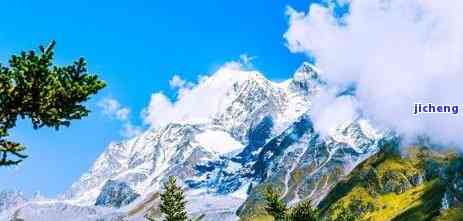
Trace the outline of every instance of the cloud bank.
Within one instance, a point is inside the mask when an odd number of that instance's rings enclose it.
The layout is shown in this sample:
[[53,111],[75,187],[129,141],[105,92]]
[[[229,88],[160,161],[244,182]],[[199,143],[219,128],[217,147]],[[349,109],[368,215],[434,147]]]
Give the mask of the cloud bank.
[[[463,145],[463,119],[462,115],[432,114],[412,116],[413,104],[417,102],[425,103],[462,105],[463,101],[460,84],[463,80],[463,19],[460,14],[463,9],[463,1],[445,0],[436,1],[430,0],[333,0],[323,5],[312,4],[308,12],[300,12],[288,7],[289,27],[284,35],[288,48],[295,53],[306,53],[315,58],[318,66],[324,71],[323,76],[327,82],[342,87],[352,84],[357,86],[355,97],[361,110],[378,124],[395,130],[409,138],[425,134],[435,141]],[[337,10],[338,5],[347,5],[349,11],[340,16]],[[319,101],[313,105],[327,106],[334,105],[339,101],[335,99],[328,104]]]
[[312,101],[314,105],[311,110],[311,116],[314,123],[314,129],[319,132],[323,136],[328,136],[336,133],[336,129],[340,126],[345,124],[350,123],[359,118],[358,104],[356,100],[351,96],[347,96],[337,97],[335,91],[327,90],[321,90],[317,96]]

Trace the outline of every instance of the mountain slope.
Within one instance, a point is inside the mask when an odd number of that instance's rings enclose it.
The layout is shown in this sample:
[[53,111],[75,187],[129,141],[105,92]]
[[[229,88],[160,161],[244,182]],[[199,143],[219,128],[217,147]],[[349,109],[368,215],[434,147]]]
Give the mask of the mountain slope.
[[[311,102],[322,90],[329,90],[321,78],[321,73],[312,65],[305,63],[296,71],[293,78],[281,83],[273,83],[257,72],[224,67],[215,74],[202,81],[184,97],[193,99],[195,94],[204,91],[213,92],[210,106],[197,108],[209,108],[214,111],[203,112],[199,114],[176,112],[171,113],[181,115],[166,124],[151,128],[138,136],[126,141],[111,144],[97,159],[91,169],[80,178],[60,199],[41,202],[31,202],[12,210],[17,217],[29,217],[31,210],[49,211],[55,215],[63,205],[69,205],[69,215],[79,210],[83,214],[81,218],[91,220],[99,214],[105,219],[116,219],[122,215],[129,220],[143,220],[143,216],[149,207],[159,203],[159,192],[163,182],[170,176],[176,176],[185,189],[188,201],[188,211],[194,215],[206,214],[205,220],[237,220],[239,215],[243,218],[262,213],[258,190],[270,183],[280,186],[284,191],[286,201],[293,202],[308,198],[318,203],[340,179],[349,174],[354,167],[378,151],[390,136],[373,129],[367,119],[359,119],[339,125],[332,134],[323,137],[315,131],[311,117]],[[178,102],[194,102],[194,100],[182,100]]]
[[18,206],[26,202],[27,200],[26,198],[21,192],[13,190],[2,190],[4,191],[0,191],[0,212],[5,211]]
[[253,168],[258,182],[252,190],[249,197],[239,211],[241,218],[246,219],[263,213],[262,191],[266,185],[271,185],[283,191],[284,199],[291,203],[304,199],[308,199],[318,203],[342,177],[348,174],[360,162],[378,151],[385,140],[383,136],[373,133],[377,136],[367,137],[368,129],[363,127],[366,122],[360,121],[339,128],[333,137],[323,138],[314,131],[309,117],[303,116],[290,128],[264,145]]
[[341,208],[347,208],[357,215],[359,220],[370,220],[374,221],[389,220],[414,220],[418,221],[438,219],[441,214],[445,194],[448,190],[449,182],[443,175],[448,167],[455,159],[455,154],[440,153],[426,148],[414,148],[408,148],[408,152],[404,157],[394,150],[384,149],[361,164],[344,180],[338,183],[334,189],[320,202],[319,207],[325,216],[335,217]]

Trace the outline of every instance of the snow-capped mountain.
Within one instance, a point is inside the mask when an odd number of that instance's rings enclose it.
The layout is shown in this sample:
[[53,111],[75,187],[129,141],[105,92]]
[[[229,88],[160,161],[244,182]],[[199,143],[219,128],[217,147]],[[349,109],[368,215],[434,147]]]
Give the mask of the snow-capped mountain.
[[25,196],[20,192],[15,190],[2,190],[4,191],[0,191],[0,212],[5,211],[18,206],[26,202],[27,200]]
[[[309,63],[304,63],[289,80],[279,83],[272,82],[256,71],[223,68],[195,87],[213,89],[220,102],[211,103],[217,111],[210,116],[195,118],[185,116],[160,127],[154,127],[131,139],[118,143],[112,143],[98,158],[90,169],[59,199],[15,205],[8,213],[25,220],[32,216],[41,216],[31,211],[45,211],[40,214],[53,214],[49,220],[118,220],[121,216],[126,220],[143,220],[143,215],[151,205],[159,204],[159,192],[164,181],[170,176],[176,176],[186,190],[189,212],[194,215],[206,214],[206,220],[215,220],[219,217],[226,220],[237,220],[237,216],[245,216],[259,211],[259,190],[269,183],[280,186],[288,203],[308,198],[316,202],[322,199],[338,180],[347,174],[360,162],[377,152],[387,137],[373,128],[366,119],[359,119],[338,126],[333,134],[322,136],[315,131],[311,117],[311,102],[318,93],[327,87],[322,78],[322,73]],[[80,212],[79,219],[67,218]],[[65,218],[57,218],[61,212]]]

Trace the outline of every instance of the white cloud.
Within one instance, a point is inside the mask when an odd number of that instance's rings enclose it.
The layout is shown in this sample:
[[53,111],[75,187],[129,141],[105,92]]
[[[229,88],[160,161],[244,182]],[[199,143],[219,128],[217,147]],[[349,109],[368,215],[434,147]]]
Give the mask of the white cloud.
[[180,77],[181,76],[175,74],[169,82],[169,84],[171,87],[175,89],[176,88],[181,88],[183,87],[188,83]]
[[[224,65],[216,72],[209,76],[199,76],[198,81],[196,85],[190,83],[191,86],[185,87],[180,87],[176,99],[173,101],[162,92],[157,92],[152,94],[150,102],[148,106],[143,112],[144,122],[154,127],[162,126],[172,122],[187,122],[198,123],[209,122],[219,112],[225,108],[227,103],[232,101],[227,100],[227,93],[235,82],[246,80],[250,74],[255,74],[258,72],[243,70],[241,62],[229,62]],[[182,78],[178,77],[177,82]]]
[[176,117],[173,111],[174,107],[173,106],[174,104],[170,101],[168,97],[161,92],[158,92],[151,95],[150,103],[147,108],[143,111],[143,115],[145,123],[152,125],[164,125],[168,123],[173,121]]
[[255,56],[251,56],[245,53],[240,55],[240,60],[242,64],[249,67],[249,66],[252,67],[252,61],[258,58]]
[[118,110],[115,113],[115,115],[118,119],[123,120],[127,120],[130,113],[130,110],[127,108],[122,108]]
[[123,121],[127,120],[130,113],[129,109],[125,107],[122,107],[120,103],[116,100],[112,98],[103,98],[97,105],[101,108],[103,113],[109,117],[115,118],[119,120]]
[[463,115],[454,116],[443,114],[412,116],[414,102],[460,105],[463,101],[460,88],[463,80],[463,18],[460,13],[463,9],[463,1],[445,0],[438,1],[426,0],[336,0],[340,4],[349,4],[350,11],[341,18],[333,17],[334,3],[329,3],[325,6],[313,3],[306,14],[288,7],[289,27],[284,36],[290,51],[306,53],[316,58],[317,64],[324,72],[324,78],[330,83],[341,86],[353,83],[357,85],[356,98],[360,107],[375,121],[409,137],[426,133],[435,141],[463,144],[463,137],[460,133],[463,129]]
[[138,135],[142,132],[142,128],[138,126],[133,125],[130,121],[124,123],[121,132],[121,136],[122,134],[125,138],[126,137],[130,138]]
[[111,98],[104,98],[97,104],[99,108],[100,107],[103,113],[110,118],[115,119],[123,123],[123,129],[121,130],[121,134],[125,137],[132,137],[140,133],[141,132],[141,128],[133,125],[130,121],[129,118],[130,113],[130,109],[121,105],[120,102],[115,99]]
[[313,100],[314,105],[311,111],[311,116],[314,123],[314,129],[322,135],[324,136],[333,135],[336,129],[341,125],[352,122],[359,117],[358,114],[358,105],[356,101],[353,97],[349,96],[336,97],[334,91],[325,90],[321,90],[319,95]]
[[[171,89],[176,90],[178,95],[181,96],[182,96],[183,93],[188,93],[189,90],[195,86],[195,84],[191,82],[189,82],[185,80],[180,76],[176,74],[175,73],[170,81],[169,79],[169,84],[171,88]],[[202,76],[198,76],[200,80],[201,77]]]

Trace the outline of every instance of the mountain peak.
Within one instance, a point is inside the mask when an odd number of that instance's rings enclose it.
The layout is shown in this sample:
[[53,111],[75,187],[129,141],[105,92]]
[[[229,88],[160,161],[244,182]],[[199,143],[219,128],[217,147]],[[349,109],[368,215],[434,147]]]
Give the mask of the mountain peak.
[[293,79],[296,81],[301,81],[311,79],[319,79],[320,71],[317,67],[312,64],[311,64],[308,62],[303,62],[301,66],[298,68],[293,76]]
[[320,70],[312,64],[308,62],[303,62],[301,66],[297,69],[293,76],[292,83],[292,87],[305,92],[311,93],[315,89],[321,85],[325,83],[320,79]]
[[213,85],[224,89],[228,89],[232,85],[237,82],[241,82],[252,79],[264,79],[263,75],[257,71],[251,70],[246,70],[231,64],[230,65],[226,65],[221,68],[213,75],[209,77],[205,78],[204,86],[211,86]]

